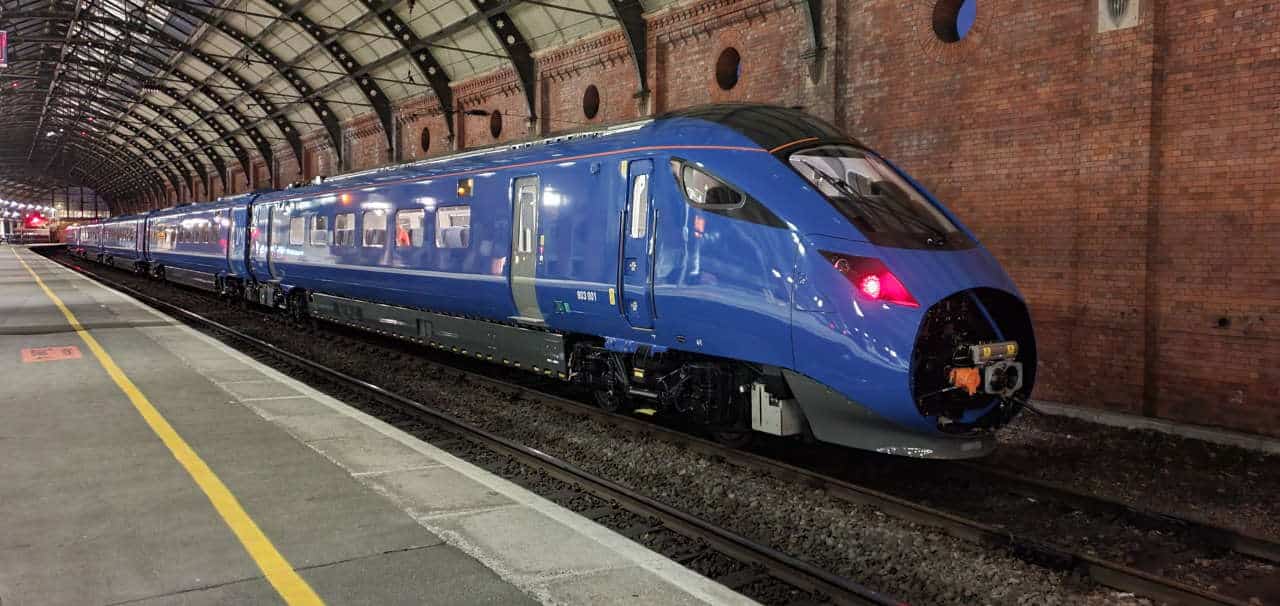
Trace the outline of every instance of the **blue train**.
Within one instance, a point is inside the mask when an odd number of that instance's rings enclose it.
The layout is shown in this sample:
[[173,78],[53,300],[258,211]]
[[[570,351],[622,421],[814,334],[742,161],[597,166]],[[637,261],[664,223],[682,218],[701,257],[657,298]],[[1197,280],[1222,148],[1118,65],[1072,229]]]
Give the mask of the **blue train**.
[[758,105],[716,105],[674,112],[647,121],[337,177],[324,183],[121,217],[70,232],[73,254],[284,310],[291,314],[341,323],[586,385],[604,409],[683,415],[729,443],[743,443],[756,432],[808,438],[863,449],[915,457],[956,458],[982,456],[994,446],[994,431],[1015,416],[1030,395],[1037,366],[1031,317],[1014,284],[974,235],[906,173],[866,147],[800,110]]

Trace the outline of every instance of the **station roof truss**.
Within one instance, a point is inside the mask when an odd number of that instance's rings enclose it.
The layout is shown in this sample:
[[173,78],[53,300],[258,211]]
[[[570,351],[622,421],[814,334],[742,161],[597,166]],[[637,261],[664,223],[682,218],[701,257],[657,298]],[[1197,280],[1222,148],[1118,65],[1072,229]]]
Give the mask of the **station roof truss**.
[[110,198],[162,198],[167,188],[189,193],[218,181],[226,191],[229,168],[237,167],[249,176],[258,161],[274,176],[276,151],[283,146],[301,164],[305,145],[316,139],[342,157],[342,125],[358,115],[375,114],[392,148],[396,103],[422,96],[445,118],[452,136],[454,107],[452,84],[509,65],[518,79],[529,121],[535,120],[536,53],[610,29],[621,28],[636,66],[636,91],[647,91],[645,15],[675,0],[0,0],[0,29],[9,32],[9,64],[0,73],[0,188],[31,193],[66,186],[89,187]]

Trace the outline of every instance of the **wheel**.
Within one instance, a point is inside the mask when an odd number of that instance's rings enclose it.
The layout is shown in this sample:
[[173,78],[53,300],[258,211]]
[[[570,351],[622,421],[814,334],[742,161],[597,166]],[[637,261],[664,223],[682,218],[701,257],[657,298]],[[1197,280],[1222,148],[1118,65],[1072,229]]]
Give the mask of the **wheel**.
[[711,432],[712,437],[716,442],[733,449],[743,449],[750,445],[754,438],[753,432],[749,429],[734,431],[715,431]]
[[306,292],[299,289],[289,294],[287,309],[287,315],[290,321],[300,328],[314,328],[314,322],[307,309],[307,301]]
[[162,265],[158,265],[153,268],[152,273],[152,277],[157,280],[163,281],[165,278],[165,270]]
[[628,401],[628,397],[626,393],[625,386],[620,385],[615,377],[610,373],[605,387],[595,390],[593,394],[597,405],[602,409],[608,412],[615,413],[621,413],[629,411]]

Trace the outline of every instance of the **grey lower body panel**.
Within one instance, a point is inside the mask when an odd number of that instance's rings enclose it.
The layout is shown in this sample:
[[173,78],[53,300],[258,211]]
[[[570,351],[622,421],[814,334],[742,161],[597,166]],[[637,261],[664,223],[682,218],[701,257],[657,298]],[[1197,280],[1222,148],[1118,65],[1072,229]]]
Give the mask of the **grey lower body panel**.
[[111,256],[110,259],[110,264],[115,267],[131,271],[136,269],[137,260],[127,258]]
[[990,453],[996,445],[994,435],[987,433],[971,436],[951,436],[922,434],[902,427],[851,400],[821,383],[801,374],[784,369],[783,374],[806,418],[814,437],[821,441],[887,454],[920,458],[955,459],[982,457]]
[[395,336],[482,359],[498,361],[544,374],[563,376],[568,373],[563,335],[500,324],[488,321],[457,317],[409,308],[387,305],[313,292],[308,308],[311,315],[318,318]]
[[217,291],[217,277],[211,273],[197,271],[165,266],[164,271],[165,279],[177,283],[193,287],[211,291]]

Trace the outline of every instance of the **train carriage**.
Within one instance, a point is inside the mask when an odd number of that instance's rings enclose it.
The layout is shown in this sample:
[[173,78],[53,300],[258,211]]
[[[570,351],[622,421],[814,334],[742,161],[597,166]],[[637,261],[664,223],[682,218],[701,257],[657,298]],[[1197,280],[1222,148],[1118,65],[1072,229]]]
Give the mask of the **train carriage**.
[[[1009,421],[1029,395],[1035,375],[1035,344],[1029,316],[1015,286],[967,228],[905,173],[878,154],[799,110],[754,105],[720,105],[677,112],[643,122],[350,175],[316,185],[151,214],[146,254],[151,266],[200,272],[191,282],[305,316],[335,321],[588,385],[604,408],[661,411],[694,419],[725,441],[741,443],[754,432],[792,435],[912,457],[973,457],[991,450],[994,429]],[[211,227],[183,243],[182,222]]]
[[221,199],[212,203],[186,205],[151,213],[147,218],[144,254],[148,269],[153,276],[211,291],[220,291],[243,282],[246,274],[244,247],[244,226],[249,202],[255,197],[251,194]]

